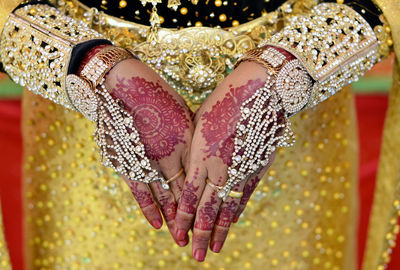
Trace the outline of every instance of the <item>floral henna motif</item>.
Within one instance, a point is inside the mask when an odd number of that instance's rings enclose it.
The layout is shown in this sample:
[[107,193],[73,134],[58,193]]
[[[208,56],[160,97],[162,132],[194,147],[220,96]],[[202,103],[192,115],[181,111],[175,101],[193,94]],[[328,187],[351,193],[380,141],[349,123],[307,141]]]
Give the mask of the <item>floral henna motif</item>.
[[237,210],[238,204],[238,203],[234,201],[229,201],[231,202],[224,203],[222,207],[220,209],[217,220],[216,225],[224,227],[229,228],[235,214]]
[[185,132],[189,127],[189,121],[186,116],[184,108],[157,82],[151,82],[139,77],[133,77],[129,79],[117,77],[118,82],[116,86],[112,91],[112,96],[117,99],[123,101],[125,108],[132,114],[135,124],[145,148],[147,156],[151,159],[157,161],[170,155],[174,152],[176,144],[185,143],[183,139]]
[[175,203],[170,201],[168,197],[164,197],[160,199],[159,200],[160,207],[166,221],[168,222],[174,219],[175,219],[176,213],[176,207]]
[[179,210],[191,214],[195,214],[196,210],[196,203],[198,199],[197,195],[196,194],[199,189],[199,186],[196,187],[194,184],[197,179],[199,170],[198,167],[195,172],[193,181],[189,182],[186,183],[181,198],[181,202],[179,205]]
[[217,201],[215,197],[217,195],[213,194],[215,195],[211,196],[211,201],[205,203],[204,207],[202,207],[199,211],[194,227],[201,230],[211,231],[213,229],[215,220],[217,216],[217,212],[215,208]]
[[232,155],[234,151],[234,141],[236,126],[237,123],[240,119],[240,108],[242,104],[254,94],[256,90],[263,86],[264,82],[260,79],[250,80],[245,84],[235,88],[231,85],[228,93],[227,93],[222,101],[218,101],[212,108],[210,112],[205,112],[202,116],[203,126],[201,130],[206,142],[206,149],[203,149],[204,153],[208,154],[207,158],[213,156],[220,157],[224,163],[230,166],[232,161]]
[[140,183],[138,182],[136,182],[130,181],[129,184],[130,189],[133,194],[139,205],[142,209],[154,203],[152,198],[149,192],[144,190],[139,189],[138,187]]
[[240,205],[245,206],[249,200],[251,196],[256,188],[261,179],[257,175],[256,177],[250,180],[249,181],[245,186],[243,192],[243,196],[241,200]]

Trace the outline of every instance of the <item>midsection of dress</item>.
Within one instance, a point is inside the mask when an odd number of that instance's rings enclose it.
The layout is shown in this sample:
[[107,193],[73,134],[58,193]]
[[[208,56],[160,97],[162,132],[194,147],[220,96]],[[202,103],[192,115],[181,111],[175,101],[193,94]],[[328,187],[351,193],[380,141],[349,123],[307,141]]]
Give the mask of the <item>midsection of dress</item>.
[[[163,24],[159,27],[151,28],[147,26],[149,17],[131,18],[121,14],[129,10],[131,15],[141,8],[151,8],[150,4],[144,7],[139,0],[130,1],[129,4],[123,0],[116,1],[106,0],[100,1],[75,0],[69,1],[61,0],[56,3],[61,9],[66,11],[72,16],[85,21],[118,45],[132,48],[134,54],[161,75],[185,100],[191,109],[196,110],[221,81],[232,71],[235,63],[242,54],[256,47],[261,41],[269,38],[283,27],[290,17],[308,12],[313,6],[323,1],[309,0],[297,1],[293,0],[283,1],[218,1],[200,1],[195,5],[190,1],[182,1],[178,11],[166,7],[168,1],[161,1],[157,6],[159,16],[164,17],[162,12],[172,12],[167,18],[180,18],[175,24],[175,28],[166,28],[167,24]],[[211,26],[215,25],[208,17],[199,24],[207,27],[187,27],[185,19],[195,19],[201,11],[213,12],[223,9],[224,17],[237,19],[234,27],[224,28]],[[250,12],[254,17],[248,14],[248,10],[256,10],[260,13]],[[188,14],[189,10],[194,11],[196,14]],[[145,12],[150,16],[151,9]],[[232,24],[226,24],[220,26],[232,26]],[[185,9],[185,5],[191,7]],[[119,7],[115,8],[118,3]]]
[[85,269],[90,270],[119,269],[178,269],[193,270],[206,269],[225,270],[229,269],[330,270],[354,270],[354,244],[357,214],[356,209],[357,198],[356,194],[357,148],[354,111],[354,101],[351,90],[344,89],[315,108],[292,117],[293,128],[298,137],[294,148],[279,150],[272,167],[260,183],[239,222],[233,225],[221,254],[210,253],[205,263],[198,263],[191,258],[191,245],[181,249],[175,244],[166,227],[156,231],[149,226],[126,185],[122,179],[102,166],[98,156],[96,145],[92,138],[93,128],[89,121],[76,112],[67,111],[63,107],[30,92],[25,92],[23,121],[24,131],[24,186],[26,233],[27,269]]
[[[294,116],[293,127],[298,137],[294,148],[279,151],[273,166],[261,182],[239,223],[233,225],[223,252],[219,254],[210,254],[205,263],[199,264],[190,257],[190,247],[180,248],[174,244],[166,228],[156,231],[147,224],[141,212],[122,179],[101,165],[95,144],[92,138],[93,128],[90,122],[77,113],[65,109],[29,92],[24,94],[24,170],[27,258],[27,269],[188,269],[278,269],[317,270],[321,269],[354,270],[354,236],[356,217],[356,166],[357,149],[353,98],[351,90],[347,89],[340,92],[316,108]],[[229,64],[225,61],[243,51],[251,49],[258,41],[276,30],[276,23],[267,20],[278,14],[271,13],[266,19],[248,27],[254,31],[244,35],[248,29],[236,32],[214,28],[191,28],[173,32],[163,29],[157,33],[156,40],[146,40],[150,29],[120,20],[94,25],[118,44],[135,49],[150,66],[157,70],[169,70],[171,75],[163,75],[173,85],[175,75],[183,85],[191,80],[201,86],[205,83],[201,77],[189,77],[190,71],[196,75],[210,67],[221,80],[229,73]],[[189,90],[180,86],[177,79],[174,86],[194,106],[202,103],[202,88]],[[176,54],[165,55],[166,60],[156,58],[156,53],[168,49]],[[78,7],[76,16],[83,18],[83,12]],[[150,48],[155,49],[154,44],[160,44],[152,56]],[[180,51],[188,45],[192,53]],[[286,19],[293,13],[280,14]],[[214,57],[223,54],[230,57]],[[293,1],[301,4],[308,1]],[[198,56],[192,52],[201,52]]]
[[[273,1],[257,0],[248,1],[238,0],[234,1],[230,0],[200,0],[197,4],[193,4],[191,0],[182,0],[177,10],[168,7],[168,0],[164,0],[157,5],[158,12],[161,17],[161,26],[171,28],[188,27],[198,25],[213,27],[217,26],[224,27],[236,26],[236,25],[250,21],[261,16],[262,14],[275,9],[285,2],[284,0],[271,0]],[[140,0],[134,0],[130,1],[124,0],[81,0],[81,2],[90,7],[95,7],[99,10],[111,15],[130,21],[143,24],[148,24],[150,19],[150,15],[152,11],[152,5],[149,3],[143,6]]]
[[[69,1],[61,0],[56,3],[59,8],[75,18],[83,20],[117,44],[123,47],[132,48],[134,53],[144,62],[156,71],[183,97],[192,109],[196,110],[213,90],[233,69],[235,63],[242,54],[258,45],[264,39],[279,31],[287,16],[297,14],[305,11],[304,7],[311,7],[315,0],[296,1],[292,0],[286,1],[283,6],[255,19],[231,28],[211,27],[189,27],[178,29],[160,27],[154,28],[145,25],[146,21],[141,20],[141,24],[118,18],[118,12],[111,16],[101,10],[91,8],[83,3],[75,0]],[[201,6],[201,0],[198,5],[194,5],[198,10]],[[280,1],[272,1],[277,5]],[[138,6],[142,5],[138,0]]]

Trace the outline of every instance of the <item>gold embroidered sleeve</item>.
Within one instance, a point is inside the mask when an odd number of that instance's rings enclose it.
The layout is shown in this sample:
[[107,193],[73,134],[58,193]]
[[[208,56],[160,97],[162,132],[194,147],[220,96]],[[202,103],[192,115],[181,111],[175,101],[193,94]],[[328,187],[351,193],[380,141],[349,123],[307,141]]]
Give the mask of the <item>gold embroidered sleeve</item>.
[[262,43],[261,46],[270,45],[282,48],[293,54],[296,58],[300,60],[314,81],[310,99],[307,107],[312,107],[334,94],[346,85],[358,80],[358,78],[364,75],[380,58],[378,51],[380,41],[377,38],[374,31],[363,17],[351,8],[343,4],[329,3],[322,3],[313,8],[309,14],[305,15],[296,16],[291,19],[288,24],[283,30]]
[[14,81],[19,84],[26,87],[30,90],[68,108],[73,108],[65,89],[67,72],[72,51],[77,45],[89,40],[96,39],[105,39],[102,35],[88,27],[85,23],[72,19],[56,9],[47,5],[29,5],[18,9],[13,13],[10,14],[3,29],[0,42],[0,59],[5,70]]

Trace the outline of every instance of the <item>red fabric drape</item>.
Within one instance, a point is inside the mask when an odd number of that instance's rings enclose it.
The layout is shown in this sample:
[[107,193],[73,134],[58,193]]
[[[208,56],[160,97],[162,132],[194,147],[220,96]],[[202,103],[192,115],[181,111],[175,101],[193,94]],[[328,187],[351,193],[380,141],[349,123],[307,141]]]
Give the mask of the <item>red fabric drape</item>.
[[0,174],[1,179],[0,184],[0,197],[2,201],[3,218],[4,222],[7,243],[9,248],[13,266],[13,270],[23,270],[22,227],[22,203],[21,172],[22,143],[20,123],[21,121],[21,102],[18,100],[9,100],[7,101],[0,101]]

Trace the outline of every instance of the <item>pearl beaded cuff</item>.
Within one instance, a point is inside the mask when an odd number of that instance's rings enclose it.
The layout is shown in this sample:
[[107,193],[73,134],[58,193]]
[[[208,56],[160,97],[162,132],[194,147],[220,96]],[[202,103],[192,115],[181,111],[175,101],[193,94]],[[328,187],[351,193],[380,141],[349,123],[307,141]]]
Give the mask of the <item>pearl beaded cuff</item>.
[[309,14],[292,17],[287,26],[280,32],[260,44],[260,46],[270,45],[282,48],[293,54],[301,62],[315,82],[313,86],[311,97],[307,107],[312,107],[339,91],[344,85],[349,84],[357,80],[376,63],[379,56],[378,51],[379,42],[373,30],[365,19],[359,14],[347,5],[332,3],[322,3],[313,8]]
[[40,95],[68,108],[74,108],[65,90],[67,73],[72,51],[75,46],[86,41],[93,39],[105,39],[101,34],[91,29],[84,23],[70,18],[51,6],[50,5],[28,5],[18,9],[13,13],[10,14],[2,33],[1,37],[0,54],[0,58],[5,70],[12,79],[17,83]]

